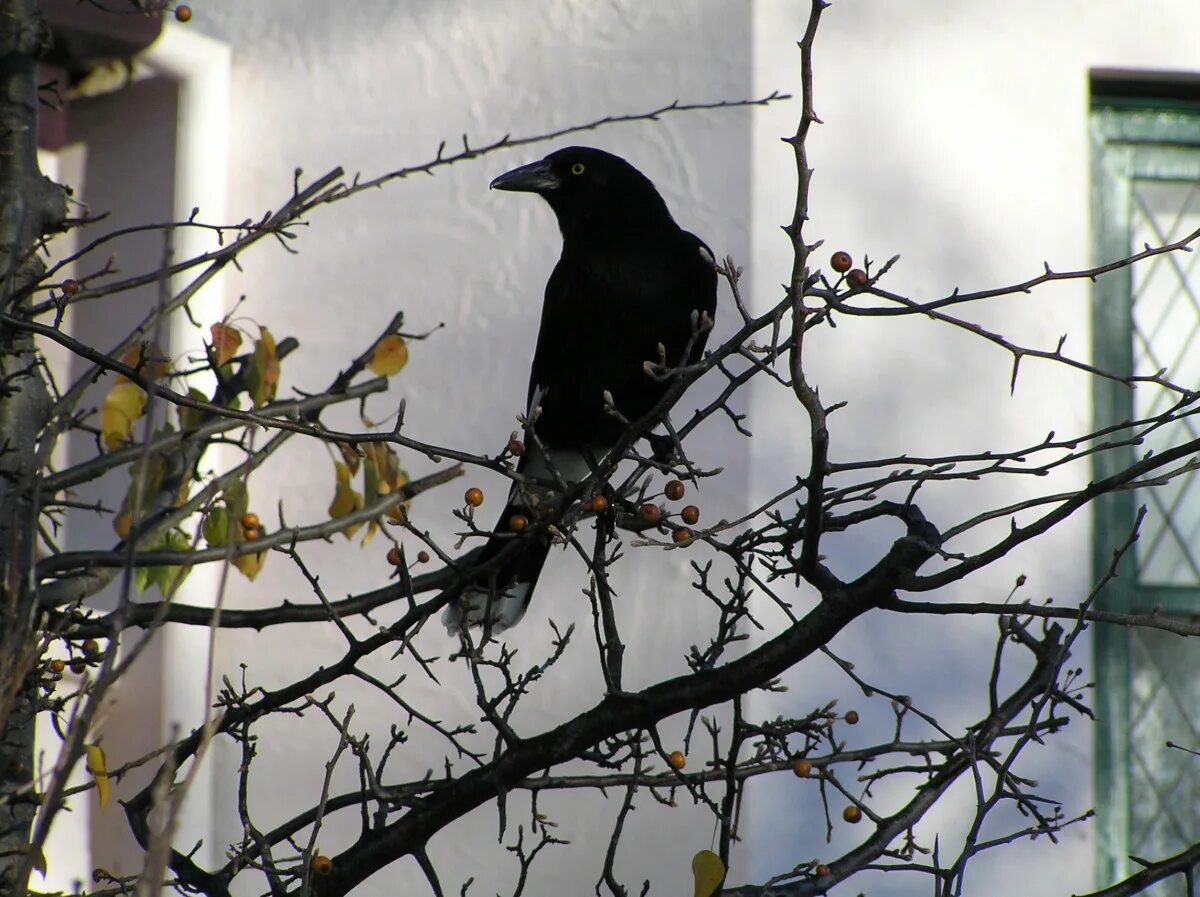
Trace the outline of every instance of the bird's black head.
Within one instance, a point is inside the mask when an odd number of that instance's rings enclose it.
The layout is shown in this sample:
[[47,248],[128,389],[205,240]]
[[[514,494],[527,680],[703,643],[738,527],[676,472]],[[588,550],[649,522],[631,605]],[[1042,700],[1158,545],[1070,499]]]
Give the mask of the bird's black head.
[[541,160],[506,172],[492,181],[492,189],[535,193],[543,197],[555,212],[565,238],[602,228],[620,227],[624,231],[673,221],[661,196],[648,178],[622,158],[596,148],[575,146],[555,151]]

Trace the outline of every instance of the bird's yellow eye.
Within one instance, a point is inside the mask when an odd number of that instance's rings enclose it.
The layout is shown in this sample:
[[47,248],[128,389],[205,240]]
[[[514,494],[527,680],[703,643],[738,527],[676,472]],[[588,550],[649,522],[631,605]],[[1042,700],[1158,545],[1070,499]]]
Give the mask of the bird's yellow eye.
[[571,173],[576,176],[584,174],[585,169],[585,165],[581,162],[575,162],[571,167]]

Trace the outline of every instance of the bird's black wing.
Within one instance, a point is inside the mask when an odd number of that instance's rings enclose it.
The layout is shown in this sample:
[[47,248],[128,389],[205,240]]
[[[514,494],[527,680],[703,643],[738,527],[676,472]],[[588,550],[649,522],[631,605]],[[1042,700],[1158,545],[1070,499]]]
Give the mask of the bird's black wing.
[[707,333],[693,333],[692,312],[715,314],[717,281],[706,246],[693,235],[674,227],[673,232],[606,245],[566,248],[547,285],[538,340],[530,372],[528,400],[540,394],[542,410],[536,424],[537,435],[547,446],[569,448],[611,445],[619,439],[626,426],[604,408],[604,392],[610,393],[620,414],[632,422],[649,411],[660,399],[668,386],[645,373],[645,361],[658,362],[660,343],[671,366],[700,359]]

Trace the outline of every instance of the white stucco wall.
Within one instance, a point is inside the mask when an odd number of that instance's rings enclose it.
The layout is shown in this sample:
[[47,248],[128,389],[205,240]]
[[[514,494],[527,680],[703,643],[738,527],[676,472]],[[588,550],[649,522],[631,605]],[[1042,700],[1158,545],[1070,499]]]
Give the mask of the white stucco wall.
[[[1088,264],[1087,70],[1101,66],[1197,71],[1198,11],[1192,0],[1154,0],[1135,17],[1121,0],[1013,3],[838,0],[824,17],[817,54],[818,126],[809,145],[815,170],[809,234],[859,257],[903,256],[885,286],[920,298],[1014,282],[1053,266]],[[439,142],[526,134],[671,101],[729,99],[799,89],[797,51],[806,5],[780,2],[456,2],[331,4],[317,0],[197,0],[192,28],[230,43],[233,55],[228,216],[237,221],[279,206],[298,166],[313,177],[337,165],[370,176],[433,157]],[[402,308],[412,332],[447,325],[412,353],[389,396],[369,402],[368,415],[381,420],[406,396],[408,433],[429,441],[487,453],[503,445],[523,398],[544,281],[559,251],[553,217],[535,198],[488,193],[490,177],[560,143],[508,151],[319,210],[297,234],[298,257],[264,245],[227,282],[228,299],[247,296],[239,314],[300,340],[303,349],[284,365],[283,389],[319,390]],[[809,338],[809,369],[826,403],[849,402],[831,418],[833,459],[1018,447],[1089,427],[1089,381],[1028,360],[1011,394],[1008,357],[933,322],[842,322]],[[794,176],[790,150],[777,139],[794,131],[797,106],[794,102],[767,110],[697,113],[572,137],[625,155],[656,181],[679,221],[746,266],[745,290],[758,309],[773,302],[790,266],[780,225],[789,219]],[[877,616],[853,626],[833,647],[868,679],[917,697],[950,728],[976,718],[980,706],[963,700],[962,682],[984,685],[995,621]],[[698,462],[727,468],[699,494],[707,520],[731,516],[773,493],[804,459],[807,427],[788,392],[762,384],[750,397],[751,443],[718,424],[692,442]],[[683,669],[682,654],[705,633],[680,554],[636,553],[619,577],[629,638],[628,685]],[[827,846],[811,787],[785,774],[751,791],[732,881],[758,880],[809,857],[833,858],[867,833],[841,825]],[[553,560],[534,609],[510,640],[529,664],[548,651],[547,599],[557,621],[581,623],[575,647],[529,702],[527,725],[564,718],[600,695],[578,563],[565,554]],[[330,731],[288,720],[265,729],[251,794],[265,828],[312,804],[335,739]],[[1087,589],[1089,533],[1082,517],[947,594],[947,598],[1002,600],[1020,573],[1030,578],[1022,594],[1076,601]],[[700,811],[665,812],[646,796],[631,821],[619,864],[630,886],[652,877],[655,893],[687,893],[690,855],[710,844],[711,822]],[[270,688],[339,654],[342,637],[331,626],[225,633],[219,638],[217,669]],[[550,851],[529,887],[537,895],[591,892],[616,806],[572,797],[540,801],[573,846]],[[1050,349],[1064,332],[1069,352],[1088,353],[1087,290],[1074,284],[971,310],[970,317],[1020,342]],[[1041,870],[1021,880],[1024,894],[1057,894],[1089,887],[1092,866],[1089,828],[1070,829],[1052,856],[1044,840],[977,861],[972,894],[1012,893],[1000,863]],[[317,520],[332,497],[332,463],[324,447],[297,441],[250,484],[255,507],[271,527],[281,500],[290,524]],[[431,848],[448,893],[475,874],[477,894],[510,889],[516,867],[495,844],[495,813],[487,809],[452,827]],[[818,658],[797,671],[771,711],[799,714],[836,696],[864,716],[851,741],[865,743],[889,725],[887,702],[862,700],[831,664]],[[332,600],[381,585],[389,574],[382,538],[364,550],[341,539],[305,552]],[[1077,724],[1025,768],[1077,812],[1090,805],[1090,730]],[[926,490],[923,507],[938,524],[959,522],[974,508],[1085,481],[1081,469],[1072,477]],[[413,520],[443,535],[457,528],[450,513],[467,484],[482,486],[493,514],[505,489],[500,479],[476,473],[415,503]],[[265,606],[309,597],[308,585],[278,557],[255,587],[232,582],[231,606]],[[477,716],[463,680],[454,699],[417,673],[406,680],[404,697],[441,719]],[[380,746],[399,713],[375,695],[338,684],[336,706],[356,705],[355,723]],[[836,572],[862,568],[890,535],[884,529],[823,545]],[[391,770],[396,777],[440,765],[443,745],[419,731]],[[361,894],[423,893],[422,876],[404,862],[369,882]],[[218,785],[209,851],[235,835],[233,793]],[[240,757],[218,746],[213,779],[232,782]],[[319,842],[332,854],[354,837],[354,824],[326,829]],[[950,805],[931,817],[923,835],[962,827]],[[928,881],[892,877],[888,893],[928,893]],[[369,669],[389,679],[405,669],[381,656]],[[350,408],[325,420],[336,427],[362,426]],[[436,467],[422,457],[404,456],[414,477]],[[726,304],[714,341],[733,324]],[[448,650],[431,631],[426,650]],[[511,800],[513,825],[527,804]],[[679,571],[664,585],[663,563]]]
[[[230,210],[236,217],[278,206],[298,165],[314,176],[336,165],[370,175],[431,158],[442,139],[454,146],[463,132],[479,143],[507,134],[530,134],[619,112],[645,111],[672,101],[747,98],[752,84],[750,7],[709,2],[682,10],[671,4],[383,3],[269,3],[199,5],[193,24],[234,45]],[[382,420],[405,395],[410,435],[483,453],[503,446],[522,406],[544,283],[561,245],[552,214],[537,198],[488,192],[494,175],[570,142],[593,143],[630,158],[659,185],[678,220],[723,253],[749,257],[750,114],[743,110],[665,117],[657,126],[629,125],[508,152],[385,188],[315,214],[291,258],[273,246],[247,260],[244,277],[230,280],[232,294],[247,293],[246,313],[301,342],[303,360],[284,364],[285,386],[321,390],[344,361],[362,351],[397,310],[404,309],[411,332],[447,326],[411,352],[411,360],[387,398],[370,402],[368,414]],[[579,565],[568,553],[557,553],[538,588],[542,611],[532,613],[510,639],[526,665],[549,653],[548,601],[557,623],[578,623],[575,646],[532,696],[519,725],[533,727],[593,704],[601,693]],[[681,552],[666,560],[679,575],[662,585],[662,557],[635,551],[616,581],[628,604],[627,682],[632,688],[664,670],[683,671],[686,648],[704,637]],[[710,843],[711,822],[700,814],[666,813],[647,795],[630,821],[620,866],[634,882],[650,876],[657,887],[680,890],[690,881],[690,856]],[[573,846],[551,850],[536,868],[531,894],[590,891],[617,806],[586,797],[542,795],[539,805]],[[283,723],[285,739],[263,739],[254,793],[266,818],[280,820],[313,803],[333,741],[319,726]],[[228,670],[250,655],[253,682],[283,683],[340,651],[341,636],[327,627],[303,633],[293,629],[222,636],[219,663]],[[448,892],[474,874],[480,894],[512,888],[517,866],[496,843],[496,814],[490,807],[459,823],[430,846]],[[289,521],[319,518],[332,496],[332,463],[323,446],[295,444],[283,465],[251,482],[256,505],[273,524],[276,495],[284,500]],[[719,424],[694,440],[696,462],[730,468],[698,498],[707,513],[731,517],[746,505],[747,445]],[[380,586],[390,573],[381,539],[366,550],[341,540],[310,555],[332,598]],[[450,515],[467,485],[480,485],[489,496],[482,517],[498,513],[506,485],[500,478],[476,473],[414,504],[413,520],[444,535],[460,528]],[[403,697],[437,718],[470,721],[479,716],[461,668],[448,673],[452,697],[416,672],[403,686]],[[399,709],[344,683],[337,687],[339,707],[353,700],[357,723],[381,747]],[[272,558],[265,588],[234,583],[235,600],[258,605],[307,594],[307,584]],[[416,728],[391,770],[395,777],[439,767],[445,744]],[[362,893],[418,892],[426,887],[414,863],[401,863],[367,884]],[[336,853],[357,830],[354,821],[321,834],[322,849]],[[367,664],[380,677],[394,677],[402,667],[383,656]],[[223,831],[233,822],[232,793],[216,796]],[[222,752],[215,779],[229,781],[240,758]],[[440,631],[429,633],[426,651],[444,654],[452,646]],[[436,467],[425,459],[406,454],[404,464],[415,477]],[[362,426],[351,408],[326,420],[352,429]],[[527,802],[511,798],[509,842]],[[356,784],[348,771],[337,786]]]
[[[1192,3],[1156,2],[1136,10],[1122,2],[894,3],[845,0],[826,10],[816,55],[818,116],[809,144],[814,174],[809,235],[825,239],[821,260],[836,248],[880,261],[901,254],[884,287],[920,299],[1014,283],[1041,273],[1043,260],[1060,270],[1091,264],[1087,112],[1089,69],[1111,67],[1199,73],[1200,8]],[[830,419],[833,460],[1010,449],[1037,444],[1053,429],[1060,437],[1090,429],[1090,380],[1026,358],[1013,395],[1009,391],[1011,357],[975,338],[930,321],[846,321],[833,330],[823,328],[808,340],[809,370],[826,403],[849,402]],[[917,698],[946,725],[976,720],[996,632],[994,619],[918,619],[878,614],[849,629],[831,646],[867,680]],[[1022,573],[1029,579],[1017,596],[1077,603],[1089,591],[1089,522],[1084,514],[937,598],[1002,601]],[[1068,829],[1059,844],[1021,842],[976,861],[966,890],[981,894],[1010,894],[1018,868],[1021,894],[1072,894],[1092,887],[1093,828],[1089,824]],[[1049,350],[1067,333],[1066,352],[1086,359],[1090,340],[1087,284],[1052,285],[1025,296],[958,310],[966,317],[1023,345]],[[752,810],[751,877],[759,880],[777,869],[779,855],[835,857],[864,836],[843,825],[827,848],[813,793],[764,788]],[[755,114],[753,272],[786,272],[789,247],[770,226],[790,219],[787,191],[779,187],[792,160],[776,138],[795,129],[794,110],[780,108]],[[1091,807],[1091,728],[1077,723],[1026,758],[1026,771],[1073,816]],[[982,508],[1085,484],[1091,473],[1082,465],[1070,475],[923,489],[920,504],[942,529]],[[799,55],[783,36],[800,34],[807,4],[756,4],[755,67],[757,89],[795,84]],[[891,724],[886,700],[864,700],[829,661],[793,671],[792,692],[801,708],[839,694],[865,718],[848,742],[865,744]],[[805,420],[793,415],[779,439],[753,441],[752,495],[767,497],[807,432]],[[974,797],[968,786],[918,830],[927,847],[940,830],[944,863]],[[835,570],[862,569],[862,557],[877,557],[858,535],[822,543]],[[916,875],[856,879],[849,893],[886,887],[888,894],[928,893],[929,882]],[[779,421],[793,400],[778,390],[755,392],[753,417]],[[883,813],[904,795],[886,791],[872,806]],[[982,544],[975,539],[947,544],[950,551],[968,551]],[[1091,668],[1086,637],[1073,659]]]

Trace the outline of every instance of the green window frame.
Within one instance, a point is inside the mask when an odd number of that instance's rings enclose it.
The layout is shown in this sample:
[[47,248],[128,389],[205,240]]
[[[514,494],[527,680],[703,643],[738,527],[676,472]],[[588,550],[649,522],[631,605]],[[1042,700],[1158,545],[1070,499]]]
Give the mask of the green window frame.
[[[1093,633],[1097,720],[1094,761],[1095,800],[1098,814],[1096,875],[1102,887],[1138,870],[1130,855],[1159,860],[1200,839],[1200,758],[1164,746],[1168,738],[1194,749],[1200,748],[1200,640],[1113,626],[1096,626]],[[1093,240],[1096,264],[1130,256],[1146,243],[1162,244],[1195,228],[1200,215],[1200,101],[1095,96],[1090,114]],[[1104,495],[1094,507],[1092,572],[1097,580],[1108,571],[1115,551],[1128,539],[1140,505],[1148,508],[1137,546],[1123,557],[1118,573],[1097,599],[1100,609],[1122,612],[1157,612],[1200,617],[1200,476],[1188,474],[1162,489]],[[1093,355],[1099,367],[1119,374],[1148,373],[1167,366],[1170,379],[1200,389],[1200,252],[1172,254],[1102,276],[1094,283],[1092,309]],[[1164,411],[1162,390],[1135,389],[1098,377],[1093,386],[1094,421],[1097,428]],[[1100,480],[1131,463],[1154,445],[1144,443],[1095,454],[1093,476]],[[1173,879],[1156,886],[1153,894],[1183,894],[1183,880]],[[1157,433],[1158,446],[1179,441],[1183,436],[1178,429]],[[1193,438],[1200,425],[1191,423]]]

